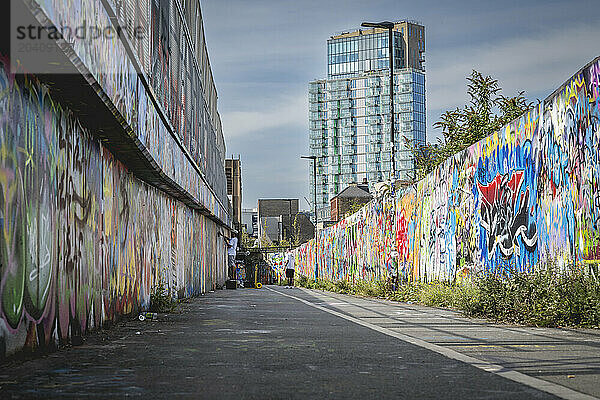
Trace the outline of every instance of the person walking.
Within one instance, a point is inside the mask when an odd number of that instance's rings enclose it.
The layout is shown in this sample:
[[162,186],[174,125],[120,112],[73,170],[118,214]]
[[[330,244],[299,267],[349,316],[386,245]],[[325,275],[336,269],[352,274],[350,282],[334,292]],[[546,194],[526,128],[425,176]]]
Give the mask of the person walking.
[[286,255],[286,276],[288,280],[288,286],[286,287],[290,288],[294,286],[295,261],[295,257],[293,252],[289,251],[288,251]]
[[228,273],[228,277],[230,280],[235,278],[236,269],[235,260],[237,252],[238,243],[238,239],[236,234],[229,239],[228,246],[228,266],[229,268]]

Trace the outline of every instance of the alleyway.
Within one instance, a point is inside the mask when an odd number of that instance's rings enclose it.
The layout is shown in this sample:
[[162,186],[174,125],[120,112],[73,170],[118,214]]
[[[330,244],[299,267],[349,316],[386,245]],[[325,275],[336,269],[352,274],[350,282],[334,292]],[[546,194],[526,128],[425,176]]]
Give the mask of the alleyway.
[[600,397],[600,355],[598,333],[495,326],[481,321],[464,319],[451,312],[423,307],[294,289],[268,287],[260,290],[244,289],[213,292],[182,304],[178,313],[159,316],[157,321],[129,321],[87,339],[84,345],[54,353],[37,360],[5,366],[0,374],[0,398],[109,398],[113,397],[239,399],[340,398],[473,399],[477,398],[538,399],[557,398],[552,394],[535,389],[548,382],[547,390],[563,398],[589,398],[563,386]]

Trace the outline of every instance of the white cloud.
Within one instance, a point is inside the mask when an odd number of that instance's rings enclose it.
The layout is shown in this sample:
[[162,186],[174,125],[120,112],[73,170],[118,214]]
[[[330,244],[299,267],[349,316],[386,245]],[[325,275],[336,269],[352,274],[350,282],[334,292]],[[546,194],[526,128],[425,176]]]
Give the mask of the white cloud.
[[600,26],[578,25],[550,31],[535,37],[523,38],[484,44],[469,48],[456,47],[433,55],[428,61],[428,92],[427,105],[430,110],[444,110],[465,104],[466,99],[466,77],[474,69],[498,79],[505,95],[512,95],[522,90],[532,94],[538,94],[544,97],[548,95],[581,67],[600,54]]
[[223,125],[223,129],[226,140],[238,138],[253,133],[259,133],[265,130],[275,128],[280,128],[299,127],[307,129],[308,113],[307,92],[301,95],[293,96],[281,96],[276,102],[263,109],[258,108],[253,111],[235,111],[227,112],[222,115]]
[[308,152],[307,85],[309,81],[324,76],[326,69],[326,40],[334,32],[357,27],[361,21],[408,17],[423,20],[427,31],[427,84],[428,136],[433,139],[437,133],[430,129],[443,110],[461,106],[466,102],[466,77],[474,68],[499,80],[506,96],[525,89],[528,99],[544,98],[586,63],[600,53],[600,28],[596,28],[595,16],[598,12],[598,0],[564,1],[533,1],[511,0],[499,2],[482,2],[478,0],[401,2],[393,0],[372,0],[366,8],[364,0],[349,0],[342,3],[331,0],[257,0],[250,2],[242,0],[203,0],[202,6],[211,63],[217,89],[228,153],[243,154],[244,204],[256,206],[255,198],[275,196],[303,198],[307,191],[308,164],[297,157]]
[[527,99],[534,102],[537,98],[543,100],[583,66],[600,54],[600,27],[582,24],[547,31],[532,37],[513,38],[505,41],[499,40],[493,43],[481,43],[476,46],[458,46],[431,54],[427,61],[428,68],[427,77],[428,141],[433,141],[442,134],[440,130],[431,128],[443,111],[463,106],[468,100],[466,89],[467,83],[466,78],[474,69],[498,79],[504,95],[512,96],[523,90]]

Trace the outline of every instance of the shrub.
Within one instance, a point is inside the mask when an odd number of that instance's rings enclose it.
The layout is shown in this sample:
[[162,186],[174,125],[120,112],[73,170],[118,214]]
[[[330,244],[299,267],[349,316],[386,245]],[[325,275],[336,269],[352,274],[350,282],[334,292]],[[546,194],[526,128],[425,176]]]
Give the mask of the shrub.
[[161,280],[156,287],[154,287],[150,295],[150,303],[149,312],[173,312],[177,304],[177,302],[173,300],[169,294],[167,289],[162,280]]
[[592,327],[600,325],[600,285],[593,276],[584,274],[580,269],[572,268],[563,271],[552,266],[529,273],[521,272],[514,273],[510,276],[491,274],[478,279],[474,282],[476,291],[471,296],[468,303],[459,308],[468,315],[491,318],[496,320],[544,327],[561,326],[569,326]]
[[408,282],[401,285],[393,292],[386,281],[358,281],[354,283],[346,281],[333,282],[321,279],[314,281],[301,276],[298,280],[299,286],[341,293],[383,298],[404,302],[414,302],[429,306],[452,308],[462,311],[465,315],[486,318],[500,321],[546,327],[572,326],[583,327],[600,327],[600,283],[590,274],[586,274],[578,268],[569,268],[561,271],[551,263],[534,272],[522,272],[490,273],[459,284],[444,282]]

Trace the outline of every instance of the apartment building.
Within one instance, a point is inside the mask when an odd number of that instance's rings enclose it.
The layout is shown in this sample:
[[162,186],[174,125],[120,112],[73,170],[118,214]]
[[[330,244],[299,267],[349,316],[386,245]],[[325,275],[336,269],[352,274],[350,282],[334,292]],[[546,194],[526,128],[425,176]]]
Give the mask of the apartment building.
[[327,42],[327,78],[309,82],[309,140],[310,154],[317,157],[317,174],[316,181],[311,167],[309,174],[311,199],[316,186],[318,221],[330,220],[330,200],[352,183],[366,182],[372,190],[374,184],[390,178],[393,172],[395,179],[408,180],[413,176],[414,166],[412,155],[403,137],[417,143],[426,143],[425,64],[425,28],[419,23],[408,21],[396,22],[393,31],[394,79],[395,165],[393,169],[391,160],[389,60],[388,30],[379,28],[361,29],[332,36]]

